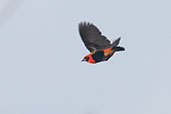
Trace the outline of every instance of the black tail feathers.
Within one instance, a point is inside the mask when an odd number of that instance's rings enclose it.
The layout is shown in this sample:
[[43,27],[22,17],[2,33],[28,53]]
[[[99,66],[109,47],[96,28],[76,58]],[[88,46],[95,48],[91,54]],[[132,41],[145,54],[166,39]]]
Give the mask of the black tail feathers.
[[117,38],[112,44],[112,49],[116,51],[125,51],[125,48],[124,47],[116,46],[119,44],[121,37]]
[[118,46],[113,48],[115,51],[125,51],[125,48],[123,47]]
[[117,38],[114,42],[113,40],[112,47],[117,47],[118,43],[119,44],[121,37]]

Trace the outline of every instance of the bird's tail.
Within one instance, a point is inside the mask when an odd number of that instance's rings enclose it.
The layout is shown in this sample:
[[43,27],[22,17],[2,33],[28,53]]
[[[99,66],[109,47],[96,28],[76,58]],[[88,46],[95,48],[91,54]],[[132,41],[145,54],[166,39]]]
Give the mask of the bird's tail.
[[125,48],[123,47],[118,46],[112,49],[116,50],[114,51],[125,51]]
[[117,38],[112,44],[112,49],[116,51],[124,51],[125,50],[124,47],[122,47],[118,46],[118,45],[120,41],[121,37]]
[[117,47],[118,43],[119,44],[121,37],[117,38],[114,42],[113,40],[112,47],[112,48]]

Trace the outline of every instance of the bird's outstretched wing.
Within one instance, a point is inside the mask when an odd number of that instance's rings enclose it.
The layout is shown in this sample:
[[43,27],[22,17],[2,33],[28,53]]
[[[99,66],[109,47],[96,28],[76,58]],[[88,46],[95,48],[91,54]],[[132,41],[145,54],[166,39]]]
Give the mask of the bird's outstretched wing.
[[84,23],[80,23],[79,26],[79,32],[82,39],[87,49],[92,53],[96,51],[96,50],[105,49],[111,47],[110,41],[104,36],[101,33],[98,28],[94,25],[89,23],[83,22]]

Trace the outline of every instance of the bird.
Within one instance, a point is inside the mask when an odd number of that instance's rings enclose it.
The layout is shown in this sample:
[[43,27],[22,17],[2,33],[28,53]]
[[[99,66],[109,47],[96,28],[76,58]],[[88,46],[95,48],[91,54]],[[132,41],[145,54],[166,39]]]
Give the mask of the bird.
[[89,63],[95,64],[100,62],[109,60],[110,57],[116,52],[121,51],[125,51],[125,48],[118,45],[121,39],[121,37],[118,38],[111,43],[106,37],[107,36],[102,35],[101,31],[93,24],[89,22],[80,22],[78,26],[80,36],[85,46],[90,52],[88,55],[84,56],[84,58],[80,61],[85,61]]

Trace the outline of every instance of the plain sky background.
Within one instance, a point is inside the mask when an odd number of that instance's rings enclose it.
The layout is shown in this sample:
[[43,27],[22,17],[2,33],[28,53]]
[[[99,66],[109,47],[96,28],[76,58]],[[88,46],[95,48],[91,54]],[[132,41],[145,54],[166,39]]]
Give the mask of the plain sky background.
[[[0,114],[171,114],[171,25],[171,0],[79,0],[1,0],[0,5]],[[84,55],[89,53],[81,41],[78,31],[78,23],[82,21],[87,21],[96,25],[108,39],[112,40],[118,37],[122,37],[120,45],[125,47],[126,51],[116,53],[109,61],[96,64],[89,64],[85,62],[80,62]]]

